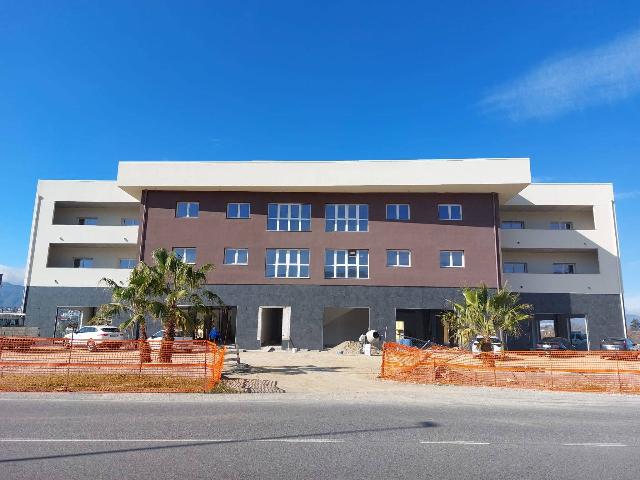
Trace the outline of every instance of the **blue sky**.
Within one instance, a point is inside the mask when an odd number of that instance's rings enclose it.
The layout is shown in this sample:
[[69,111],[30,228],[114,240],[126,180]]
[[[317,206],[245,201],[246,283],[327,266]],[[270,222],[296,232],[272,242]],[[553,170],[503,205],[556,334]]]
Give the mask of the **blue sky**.
[[36,179],[115,179],[118,160],[172,159],[348,159],[530,156],[536,180],[556,182],[614,182],[616,191],[625,285],[630,309],[640,312],[640,231],[638,159],[640,155],[640,3],[636,1],[408,2],[340,1],[148,2],[0,1],[0,177],[2,181],[0,263],[13,279],[25,264]]

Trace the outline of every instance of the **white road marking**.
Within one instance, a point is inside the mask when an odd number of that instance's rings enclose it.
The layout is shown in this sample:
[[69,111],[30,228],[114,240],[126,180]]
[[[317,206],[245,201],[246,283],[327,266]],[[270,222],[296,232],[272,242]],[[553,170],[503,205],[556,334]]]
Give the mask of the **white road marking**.
[[628,446],[626,444],[616,443],[565,443],[562,445],[567,446],[584,446],[605,447],[624,447]]
[[260,439],[255,441],[262,442],[273,442],[296,443],[342,443],[345,441],[341,439],[333,439],[311,438],[301,438],[297,439],[291,438],[272,438],[268,439]]
[[465,441],[459,440],[461,441],[420,441],[421,444],[444,444],[465,445],[490,445],[490,443],[486,442]]

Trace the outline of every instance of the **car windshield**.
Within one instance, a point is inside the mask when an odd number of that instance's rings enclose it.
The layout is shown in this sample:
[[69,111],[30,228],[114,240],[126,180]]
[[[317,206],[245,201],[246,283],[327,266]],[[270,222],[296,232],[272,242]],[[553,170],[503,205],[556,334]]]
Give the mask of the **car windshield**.
[[104,327],[100,329],[105,332],[109,332],[113,333],[120,332],[120,330],[116,327]]
[[606,338],[603,342],[603,343],[615,345],[624,345],[626,341],[625,339],[617,338]]

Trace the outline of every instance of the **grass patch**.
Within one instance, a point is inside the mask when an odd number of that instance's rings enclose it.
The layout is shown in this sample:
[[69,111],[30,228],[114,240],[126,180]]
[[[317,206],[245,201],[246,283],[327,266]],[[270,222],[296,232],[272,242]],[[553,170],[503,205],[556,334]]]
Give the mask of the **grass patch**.
[[243,393],[242,391],[235,388],[225,382],[225,380],[221,380],[214,388],[206,392],[212,394],[236,394]]
[[17,375],[12,374],[0,376],[0,391],[15,391],[19,392],[38,391],[83,391],[106,392],[203,392],[205,386],[203,379],[194,379],[186,377],[180,377],[152,375],[118,374],[72,374],[68,376],[64,374],[40,375]]

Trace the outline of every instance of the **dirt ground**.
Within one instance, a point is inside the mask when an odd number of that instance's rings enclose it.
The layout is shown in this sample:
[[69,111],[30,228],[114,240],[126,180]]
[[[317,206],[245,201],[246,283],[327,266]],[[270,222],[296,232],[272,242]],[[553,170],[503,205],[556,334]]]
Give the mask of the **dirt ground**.
[[402,385],[394,382],[384,381],[377,378],[380,371],[381,356],[350,355],[340,355],[334,352],[326,351],[321,352],[315,351],[293,353],[286,351],[265,352],[261,351],[240,352],[240,361],[252,367],[248,373],[230,371],[229,367],[233,364],[228,362],[225,373],[228,377],[277,381],[277,386],[289,393],[310,393],[325,392],[332,393],[349,392],[356,393],[394,390],[394,386]]

